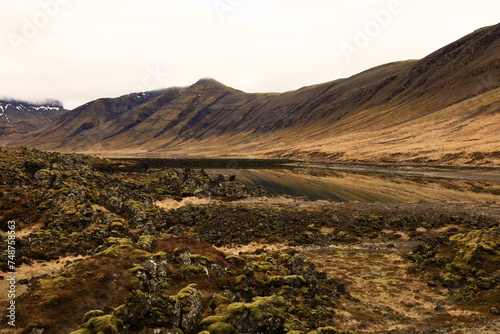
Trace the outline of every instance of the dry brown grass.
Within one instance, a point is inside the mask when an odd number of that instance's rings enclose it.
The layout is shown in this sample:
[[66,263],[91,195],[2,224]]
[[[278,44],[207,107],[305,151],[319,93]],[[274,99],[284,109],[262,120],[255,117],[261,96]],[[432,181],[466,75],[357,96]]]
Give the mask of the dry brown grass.
[[287,247],[287,245],[278,243],[268,244],[254,242],[246,245],[242,245],[227,247],[217,247],[218,250],[225,253],[230,253],[237,254],[242,253],[253,252],[259,249],[263,249],[269,252],[273,252],[278,251]]
[[[397,329],[407,329],[415,325],[420,326],[433,323],[437,327],[448,327],[456,323],[456,319],[461,317],[467,320],[481,315],[461,308],[448,301],[446,290],[430,287],[418,277],[407,273],[408,261],[396,253],[370,251],[366,252],[354,248],[342,250],[337,248],[333,251],[318,251],[310,250],[307,254],[320,270],[327,272],[330,276],[348,283],[348,290],[352,296],[360,301],[344,300],[338,304],[342,311],[337,313],[338,327],[362,332],[385,331]],[[446,311],[442,313],[438,313],[433,309],[437,306],[444,306]]]
[[[50,261],[35,261],[30,264],[24,264],[16,269],[16,280],[18,281],[28,279],[26,280],[30,280],[36,277],[55,274],[59,272],[69,263],[87,258],[88,256],[79,256],[75,257],[66,257],[60,258],[56,260]],[[29,290],[28,285],[17,285],[16,296],[19,297]],[[5,280],[0,280],[0,291],[7,291],[8,286],[8,282]],[[7,296],[3,293],[0,297],[0,304],[3,304],[6,300]]]

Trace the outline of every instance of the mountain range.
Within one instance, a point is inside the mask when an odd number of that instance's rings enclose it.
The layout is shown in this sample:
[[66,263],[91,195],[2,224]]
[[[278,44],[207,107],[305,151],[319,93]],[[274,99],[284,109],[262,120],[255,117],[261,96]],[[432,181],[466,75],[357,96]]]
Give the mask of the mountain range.
[[395,163],[469,164],[499,166],[500,160],[500,24],[480,29],[442,48],[420,60],[409,60],[382,65],[350,77],[282,93],[247,93],[224,85],[212,79],[202,79],[188,87],[177,87],[156,91],[130,94],[116,98],[104,98],[89,102],[73,110],[66,111],[59,104],[41,112],[34,106],[27,106],[23,112],[13,103],[0,102],[0,145],[24,145],[46,150],[91,153],[112,156],[292,158],[329,161]]
[[0,137],[16,135],[17,134],[25,134],[40,129],[49,125],[58,116],[65,112],[65,111],[61,102],[56,100],[48,100],[42,103],[27,102],[9,99],[0,99]]

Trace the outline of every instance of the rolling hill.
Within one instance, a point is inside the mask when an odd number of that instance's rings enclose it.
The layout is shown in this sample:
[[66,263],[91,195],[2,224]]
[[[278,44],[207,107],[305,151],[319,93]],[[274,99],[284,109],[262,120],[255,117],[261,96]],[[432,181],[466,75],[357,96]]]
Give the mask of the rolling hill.
[[226,86],[212,79],[203,79],[188,87],[167,89],[159,91],[131,94],[117,98],[95,100],[66,113],[54,120],[52,124],[19,137],[7,137],[1,141],[1,145],[24,145],[47,150],[93,153],[113,156],[296,158],[311,160],[327,160],[358,162],[414,163],[500,165],[500,45],[500,24],[480,29],[422,59],[396,62],[376,67],[353,76],[284,93],[246,93]]

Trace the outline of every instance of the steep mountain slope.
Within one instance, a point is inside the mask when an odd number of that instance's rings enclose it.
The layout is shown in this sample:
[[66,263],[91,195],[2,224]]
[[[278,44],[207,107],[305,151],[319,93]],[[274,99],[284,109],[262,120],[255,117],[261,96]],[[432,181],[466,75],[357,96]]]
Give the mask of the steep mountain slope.
[[500,100],[500,24],[481,29],[437,51],[423,59],[386,64],[366,71],[352,77],[280,94],[248,94],[225,86],[215,80],[203,79],[191,86],[94,101],[72,111],[52,125],[12,143],[62,151],[78,151],[121,155],[136,154],[154,156],[204,156],[297,157],[311,159],[330,159],[352,161],[420,162],[494,164],[499,164],[500,143],[498,139]]
[[[33,142],[44,143],[41,145],[53,145],[55,150],[66,147],[71,147],[71,150],[78,151],[97,144],[102,137],[94,137],[90,134],[104,124],[111,122],[115,122],[119,128],[121,122],[119,122],[121,116],[125,117],[129,123],[133,124],[141,121],[151,115],[152,112],[147,109],[147,103],[159,96],[161,92],[154,91],[136,94],[131,94],[114,99],[106,98],[92,101],[77,108],[67,113],[56,122],[42,131],[33,134]],[[132,112],[138,106],[142,106],[141,112],[136,114]],[[125,126],[130,126],[127,122]]]
[[58,101],[52,100],[40,104],[14,100],[0,100],[0,136],[25,134],[26,133],[40,129],[46,126],[58,116],[65,112],[62,103]]

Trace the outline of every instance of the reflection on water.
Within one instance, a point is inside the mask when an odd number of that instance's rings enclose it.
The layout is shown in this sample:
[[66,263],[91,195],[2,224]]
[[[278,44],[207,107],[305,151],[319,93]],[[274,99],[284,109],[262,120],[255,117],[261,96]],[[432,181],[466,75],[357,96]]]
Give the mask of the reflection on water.
[[295,168],[297,169],[274,169],[270,170],[262,169],[209,170],[213,173],[228,174],[236,174],[236,180],[250,186],[259,186],[274,195],[289,195],[298,197],[305,196],[312,200],[353,201],[374,202],[416,202],[420,201],[437,202],[495,202],[500,200],[500,182],[480,182],[465,180],[382,174],[356,174],[352,173],[309,168],[305,169]]

